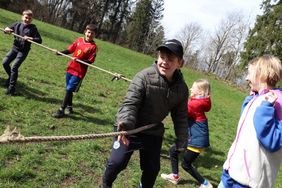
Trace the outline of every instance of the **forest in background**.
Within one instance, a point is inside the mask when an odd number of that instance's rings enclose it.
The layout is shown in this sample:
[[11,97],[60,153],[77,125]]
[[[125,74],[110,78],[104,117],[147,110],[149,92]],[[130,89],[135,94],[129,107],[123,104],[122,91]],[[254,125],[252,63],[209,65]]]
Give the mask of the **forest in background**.
[[[282,22],[282,0],[262,0],[261,7],[263,14],[257,16],[256,21],[253,27],[250,26],[249,17],[237,11],[228,13],[220,22],[213,31],[206,31],[197,23],[183,23],[183,27],[178,32],[175,37],[181,41],[184,47],[185,52],[184,59],[187,67],[213,74],[224,80],[240,85],[244,83],[245,72],[244,68],[249,61],[255,57],[265,54],[272,54],[282,59],[282,32],[281,28]],[[36,19],[62,27],[73,31],[82,32],[85,27],[88,23],[93,23],[97,25],[98,29],[97,38],[117,44],[142,53],[154,56],[156,47],[160,45],[165,38],[164,28],[161,24],[164,8],[164,0],[87,0],[83,1],[73,0],[1,0],[0,7],[20,14],[26,8],[33,10]]]

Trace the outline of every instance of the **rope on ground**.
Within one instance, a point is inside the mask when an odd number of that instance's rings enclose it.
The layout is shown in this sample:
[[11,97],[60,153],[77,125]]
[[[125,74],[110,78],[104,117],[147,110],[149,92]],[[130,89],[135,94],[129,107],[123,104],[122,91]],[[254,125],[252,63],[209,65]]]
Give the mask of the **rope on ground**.
[[[127,78],[120,74],[109,71],[96,66],[83,61],[78,59],[76,59],[74,60],[78,62],[84,64],[88,66],[99,70],[109,74],[113,76],[113,80],[119,80],[121,79],[126,81],[131,82],[131,80]],[[27,41],[32,43],[36,45],[46,49],[53,52],[61,55],[71,59],[73,60],[75,59],[74,58],[68,55],[64,54],[59,51],[55,49],[53,49],[38,43],[31,40],[27,40]],[[21,36],[12,32],[11,34],[17,37],[24,39],[25,38]],[[5,30],[1,28],[0,28],[4,33],[5,31]]]
[[41,142],[62,141],[83,140],[88,140],[92,139],[99,138],[111,137],[121,135],[128,135],[135,134],[137,133],[153,127],[157,125],[155,124],[150,124],[132,130],[126,131],[115,132],[96,134],[79,135],[61,136],[42,136],[24,137],[24,136],[20,134],[19,130],[15,127],[12,131],[8,125],[4,132],[0,137],[0,144],[6,144],[23,143],[27,143],[34,142],[38,143]]

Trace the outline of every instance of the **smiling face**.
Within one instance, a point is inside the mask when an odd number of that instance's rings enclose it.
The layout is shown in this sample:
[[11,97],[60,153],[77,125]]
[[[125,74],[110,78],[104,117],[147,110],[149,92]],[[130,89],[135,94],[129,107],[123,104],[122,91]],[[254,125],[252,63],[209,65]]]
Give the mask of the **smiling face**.
[[32,16],[27,14],[23,14],[25,15],[22,15],[22,22],[27,25],[30,24],[31,24],[32,20]]
[[86,28],[85,35],[85,40],[86,42],[90,42],[94,40],[95,36],[95,32],[91,30],[87,29]]
[[174,73],[176,69],[177,69],[181,68],[182,64],[183,63],[181,59],[169,51],[164,49],[161,49],[159,52],[159,54],[157,62],[157,66],[161,75],[165,76],[169,81],[171,81]]

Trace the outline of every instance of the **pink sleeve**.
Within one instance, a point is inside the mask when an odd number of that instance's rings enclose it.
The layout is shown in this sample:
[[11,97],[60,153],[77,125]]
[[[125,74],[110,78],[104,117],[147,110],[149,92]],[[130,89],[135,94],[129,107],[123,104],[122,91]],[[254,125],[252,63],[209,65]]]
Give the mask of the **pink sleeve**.
[[275,110],[275,114],[279,121],[282,121],[282,90],[273,90],[278,97],[278,98],[275,103],[274,106]]

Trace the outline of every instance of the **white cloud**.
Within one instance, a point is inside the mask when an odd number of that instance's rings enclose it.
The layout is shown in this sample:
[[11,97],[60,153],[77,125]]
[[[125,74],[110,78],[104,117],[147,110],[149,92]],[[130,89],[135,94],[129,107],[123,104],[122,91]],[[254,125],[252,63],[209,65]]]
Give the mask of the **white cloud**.
[[166,37],[168,38],[172,37],[187,23],[196,22],[200,24],[203,28],[209,30],[213,30],[222,19],[229,13],[236,11],[240,11],[254,22],[256,15],[261,13],[260,6],[262,0],[196,0],[164,0],[164,17],[162,23],[165,29]]

